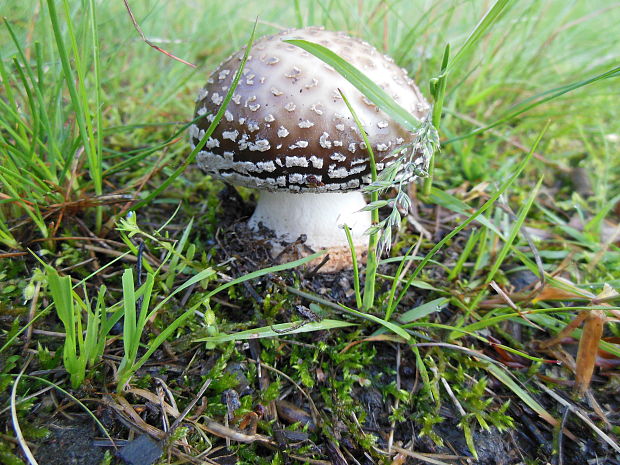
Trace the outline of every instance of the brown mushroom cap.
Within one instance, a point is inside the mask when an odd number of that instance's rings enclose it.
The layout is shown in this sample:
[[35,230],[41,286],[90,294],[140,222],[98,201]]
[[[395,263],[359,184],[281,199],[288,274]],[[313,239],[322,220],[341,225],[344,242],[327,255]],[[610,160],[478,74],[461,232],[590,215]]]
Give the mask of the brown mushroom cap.
[[[373,149],[379,171],[398,156],[400,146],[412,142],[414,136],[380,110],[334,69],[306,51],[282,40],[292,38],[298,38],[324,45],[360,70],[415,116],[422,119],[429,110],[429,105],[404,70],[369,44],[340,32],[328,31],[315,27],[291,30],[259,39],[254,44],[237,88],[221,122],[197,157],[199,166],[215,177],[239,185],[256,188],[294,192],[319,192],[356,190],[371,181],[368,154],[356,124],[338,92],[340,88],[360,118]],[[197,98],[196,115],[207,115],[190,128],[192,149],[197,144],[217,112],[231,84],[245,51],[241,50],[224,61],[210,77]]]

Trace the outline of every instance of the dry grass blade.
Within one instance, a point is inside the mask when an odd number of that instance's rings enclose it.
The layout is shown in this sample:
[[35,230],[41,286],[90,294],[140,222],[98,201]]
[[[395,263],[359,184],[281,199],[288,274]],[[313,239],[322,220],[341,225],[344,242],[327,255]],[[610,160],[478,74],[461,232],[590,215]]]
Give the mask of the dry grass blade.
[[163,431],[145,422],[138,414],[130,403],[121,395],[117,395],[115,396],[108,396],[104,397],[104,403],[109,406],[114,410],[126,421],[132,426],[140,430],[145,432],[151,436],[160,440],[165,439],[166,435]]
[[22,376],[32,357],[32,355],[27,361],[13,383],[10,402],[12,422],[16,437],[30,465],[39,465],[35,458],[26,442],[19,424],[16,406],[16,395],[17,387]]
[[248,435],[237,431],[218,423],[211,419],[203,416],[202,418],[204,424],[197,422],[193,424],[198,427],[214,435],[225,439],[229,439],[236,442],[247,443],[259,442],[271,446],[277,446],[276,442],[265,436],[258,434]]
[[509,306],[511,308],[517,312],[521,318],[525,320],[531,325],[542,331],[543,329],[538,325],[534,323],[526,317],[524,313],[517,307],[510,297],[495,281],[491,281],[490,285],[498,294]]
[[155,404],[161,404],[166,413],[176,418],[180,415],[179,411],[173,406],[163,401],[155,394],[149,391],[143,389],[137,388],[131,388],[126,390],[127,393],[130,393],[143,398]]
[[[393,449],[399,453],[426,463],[430,463],[436,465],[451,465],[451,464],[432,457],[427,454],[422,454],[415,452],[399,447],[393,445]],[[447,458],[451,460],[466,459],[468,457],[452,456],[440,456],[443,458]]]
[[602,310],[591,310],[586,316],[582,335],[580,339],[576,363],[575,384],[577,394],[581,399],[588,390],[596,362],[596,358],[598,351],[598,346],[602,336],[604,324],[606,319],[605,314]]

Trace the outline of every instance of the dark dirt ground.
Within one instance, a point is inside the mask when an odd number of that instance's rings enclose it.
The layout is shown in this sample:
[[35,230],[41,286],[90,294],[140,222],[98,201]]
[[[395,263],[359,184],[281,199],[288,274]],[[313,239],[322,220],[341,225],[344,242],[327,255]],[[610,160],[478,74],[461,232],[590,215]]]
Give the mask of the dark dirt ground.
[[40,465],[99,465],[104,457],[104,449],[94,445],[95,438],[100,434],[92,421],[76,416],[72,420],[66,419],[59,420],[55,419],[45,425],[50,429],[51,434],[46,440],[37,446],[35,456]]

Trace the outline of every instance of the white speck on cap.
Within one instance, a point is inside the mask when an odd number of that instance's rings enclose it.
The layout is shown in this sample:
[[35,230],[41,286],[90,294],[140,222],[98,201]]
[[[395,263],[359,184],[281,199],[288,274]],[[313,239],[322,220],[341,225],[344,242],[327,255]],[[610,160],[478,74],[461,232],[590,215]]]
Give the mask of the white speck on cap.
[[304,140],[299,140],[294,144],[289,146],[290,149],[306,148],[308,145],[308,141]]
[[305,157],[291,156],[287,156],[285,159],[285,163],[286,167],[294,167],[299,166],[304,167],[308,167],[309,163],[307,158]]
[[313,77],[310,83],[305,85],[306,90],[307,89],[310,89],[314,87],[317,87],[319,83],[318,79],[317,79]]
[[250,151],[256,151],[263,152],[268,150],[271,148],[270,145],[269,141],[265,139],[259,139],[254,143],[250,143],[249,146]]
[[314,124],[314,123],[308,120],[303,120],[298,123],[299,128],[309,128],[315,125]]
[[197,97],[195,100],[196,102],[200,102],[201,101],[208,96],[208,91],[205,89],[207,88],[201,88],[198,93]]
[[326,132],[323,132],[319,139],[319,143],[321,146],[322,147],[327,149],[332,147],[332,143],[328,140],[329,136],[330,135]]
[[349,171],[344,167],[338,167],[337,169],[335,164],[329,166],[328,171],[328,177],[333,178],[344,178],[348,176],[349,175]]
[[304,177],[302,174],[298,173],[291,173],[293,174],[289,174],[289,183],[295,183],[300,184],[304,182]]
[[278,137],[283,138],[289,135],[289,131],[283,126],[280,126],[278,129],[277,133]]
[[311,110],[317,114],[317,115],[321,116],[323,113],[323,111],[317,107],[321,106],[320,102],[319,104],[312,104],[310,108],[310,110]]
[[224,139],[228,139],[234,142],[237,138],[239,134],[240,133],[236,130],[232,130],[234,131],[223,131],[222,134],[222,138]]
[[295,66],[293,66],[291,70],[284,74],[284,76],[291,79],[295,79],[300,77],[302,73],[302,71],[299,67]]
[[214,139],[210,137],[207,141],[205,145],[205,147],[209,148],[210,149],[221,146],[220,145],[219,140],[215,139]]
[[258,162],[257,165],[260,169],[268,172],[272,172],[276,170],[276,167],[273,161],[268,161],[266,162]]
[[321,169],[323,166],[323,158],[320,158],[315,155],[312,155],[310,158],[310,162],[312,163],[313,167],[317,169]]

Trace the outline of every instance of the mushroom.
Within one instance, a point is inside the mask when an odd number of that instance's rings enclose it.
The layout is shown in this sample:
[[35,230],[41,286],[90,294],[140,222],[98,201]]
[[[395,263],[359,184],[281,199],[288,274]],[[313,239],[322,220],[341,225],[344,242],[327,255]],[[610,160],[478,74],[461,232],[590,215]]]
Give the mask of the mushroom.
[[[332,68],[306,51],[283,40],[291,38],[299,38],[325,46],[360,70],[393,97],[396,102],[421,120],[431,108],[406,72],[369,44],[340,32],[328,31],[314,26],[263,37],[254,43],[237,87],[220,123],[197,156],[197,164],[212,176],[230,183],[262,190],[256,209],[247,225],[257,232],[261,225],[273,231],[278,242],[291,242],[305,236],[305,245],[314,250],[329,249],[330,259],[323,271],[333,271],[347,266],[351,259],[343,224],[349,226],[357,252],[364,250],[368,240],[364,233],[370,225],[370,213],[361,209],[367,204],[359,189],[371,182],[368,153],[358,128],[339,92],[340,88],[357,113],[374,151],[378,172],[400,156],[399,148],[413,141],[413,135],[389,117]],[[191,145],[196,146],[217,113],[243,57],[244,49],[225,60],[215,71],[199,93],[195,113],[204,117],[190,127]],[[429,160],[418,160],[423,166]]]

